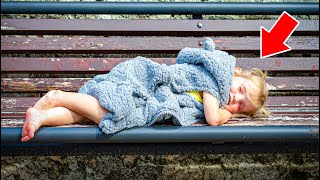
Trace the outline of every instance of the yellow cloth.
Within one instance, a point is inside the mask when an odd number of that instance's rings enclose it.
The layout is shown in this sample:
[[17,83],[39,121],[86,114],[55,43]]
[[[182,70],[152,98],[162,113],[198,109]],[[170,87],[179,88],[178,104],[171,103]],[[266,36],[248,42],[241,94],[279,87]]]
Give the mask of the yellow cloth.
[[203,100],[201,96],[199,91],[189,91],[188,93],[194,97],[198,102],[202,103],[203,101]]

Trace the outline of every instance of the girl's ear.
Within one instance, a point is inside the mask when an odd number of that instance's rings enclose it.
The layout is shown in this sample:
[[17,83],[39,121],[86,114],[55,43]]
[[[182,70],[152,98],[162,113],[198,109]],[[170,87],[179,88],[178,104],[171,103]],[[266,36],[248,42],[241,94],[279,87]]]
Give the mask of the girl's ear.
[[241,74],[242,73],[242,69],[240,67],[236,67],[234,70],[234,74]]

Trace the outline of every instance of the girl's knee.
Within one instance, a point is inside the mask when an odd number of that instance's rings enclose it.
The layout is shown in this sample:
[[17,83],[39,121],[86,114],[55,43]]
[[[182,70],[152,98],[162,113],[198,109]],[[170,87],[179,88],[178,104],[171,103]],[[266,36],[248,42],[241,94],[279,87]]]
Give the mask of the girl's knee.
[[46,95],[46,97],[49,103],[54,104],[55,106],[59,104],[59,99],[61,98],[63,91],[59,90],[50,90]]

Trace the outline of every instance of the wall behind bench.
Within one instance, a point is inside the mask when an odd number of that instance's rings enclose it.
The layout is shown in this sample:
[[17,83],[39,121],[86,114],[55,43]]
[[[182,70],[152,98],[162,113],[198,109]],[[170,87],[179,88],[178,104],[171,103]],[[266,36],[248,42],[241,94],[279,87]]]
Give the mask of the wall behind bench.
[[38,156],[33,157],[29,156],[5,157],[1,157],[1,179],[84,179],[88,180],[93,179],[140,179],[157,179],[161,180],[172,179],[234,179],[238,180],[245,179],[294,179],[305,180],[303,179],[314,180],[319,179],[319,164],[318,160],[319,154],[313,153],[311,154],[218,154],[198,155],[194,154],[186,155],[117,155],[97,156],[93,155],[85,156]]

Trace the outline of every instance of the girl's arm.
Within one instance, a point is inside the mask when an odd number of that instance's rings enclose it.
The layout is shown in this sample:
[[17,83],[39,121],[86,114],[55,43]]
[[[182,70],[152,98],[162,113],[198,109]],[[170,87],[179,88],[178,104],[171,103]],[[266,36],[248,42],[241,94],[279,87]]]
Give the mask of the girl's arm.
[[232,113],[225,109],[221,109],[219,108],[219,104],[217,98],[207,92],[203,92],[203,101],[205,117],[208,124],[212,126],[217,126],[227,122],[232,116]]

